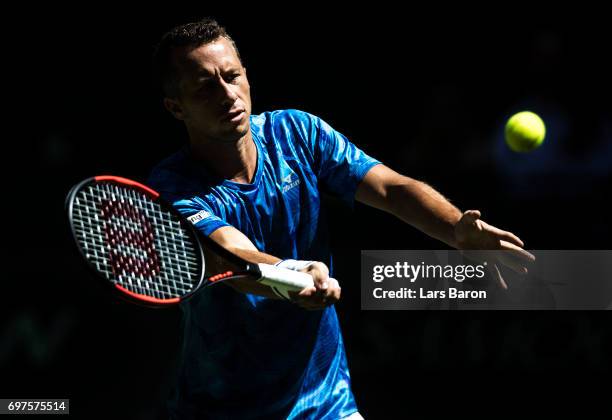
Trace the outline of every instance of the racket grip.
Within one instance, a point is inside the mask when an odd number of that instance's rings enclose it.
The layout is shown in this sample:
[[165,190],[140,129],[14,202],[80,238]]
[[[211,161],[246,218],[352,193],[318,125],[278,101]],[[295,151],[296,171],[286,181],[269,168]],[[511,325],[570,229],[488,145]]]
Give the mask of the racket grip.
[[276,287],[291,291],[299,291],[307,287],[312,287],[314,284],[312,277],[308,274],[283,268],[277,267],[273,265],[263,263],[259,263],[258,266],[262,276],[259,281],[263,284],[269,286]]

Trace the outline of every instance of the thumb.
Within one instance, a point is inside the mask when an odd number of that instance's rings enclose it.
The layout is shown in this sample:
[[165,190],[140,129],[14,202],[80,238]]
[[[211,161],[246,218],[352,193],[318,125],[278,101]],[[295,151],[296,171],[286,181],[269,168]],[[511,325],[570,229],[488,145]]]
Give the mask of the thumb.
[[326,276],[321,275],[319,276],[313,276],[314,284],[315,282],[315,287],[320,290],[326,290],[329,286],[328,277]]
[[318,262],[314,262],[307,267],[306,272],[312,276],[315,288],[318,290],[326,290],[329,286],[328,282],[329,274],[327,267],[322,263]]
[[323,272],[319,270],[312,270],[309,274],[312,276],[314,285],[317,290],[326,290],[329,286],[328,277],[327,273]]
[[464,216],[472,221],[474,221],[480,219],[481,215],[481,212],[478,210],[466,210],[468,211],[464,212]]

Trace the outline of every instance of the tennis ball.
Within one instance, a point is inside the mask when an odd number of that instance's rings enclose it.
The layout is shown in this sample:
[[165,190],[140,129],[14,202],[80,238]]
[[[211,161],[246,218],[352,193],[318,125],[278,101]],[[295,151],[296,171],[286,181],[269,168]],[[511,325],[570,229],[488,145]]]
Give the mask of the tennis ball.
[[516,152],[529,152],[540,146],[545,139],[546,129],[543,121],[537,114],[528,111],[524,111],[516,114],[511,117],[506,124],[505,129],[505,140],[510,149]]

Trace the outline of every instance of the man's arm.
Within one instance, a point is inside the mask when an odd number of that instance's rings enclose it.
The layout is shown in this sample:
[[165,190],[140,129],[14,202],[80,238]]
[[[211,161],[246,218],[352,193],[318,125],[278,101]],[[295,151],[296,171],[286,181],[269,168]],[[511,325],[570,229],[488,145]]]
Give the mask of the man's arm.
[[[363,203],[390,213],[432,237],[438,239],[450,246],[462,250],[494,250],[505,251],[498,254],[497,260],[520,274],[528,273],[525,264],[535,261],[535,256],[522,249],[524,244],[517,236],[510,232],[504,231],[488,224],[480,219],[481,213],[477,210],[469,210],[463,213],[427,184],[402,175],[383,165],[375,165],[365,176],[357,189],[355,198]],[[495,265],[494,274],[503,288],[508,288]],[[510,257],[518,257],[517,261]]]
[[[299,293],[291,293],[294,302],[306,309],[321,309],[334,303],[340,298],[340,287],[336,281],[330,281],[328,270],[324,263],[316,262],[301,271],[311,275],[316,286],[304,289]],[[231,226],[224,226],[214,231],[209,237],[234,254],[252,263],[260,263],[275,264],[282,259],[259,251],[246,235]],[[224,282],[239,292],[259,295],[275,299],[280,299],[269,287],[261,283],[243,279],[235,279]]]
[[454,206],[439,193],[425,183],[403,176],[384,165],[380,164],[369,170],[358,187],[355,198],[360,202],[392,214],[430,236],[441,241],[454,248],[458,248],[455,237],[454,230],[462,215],[461,211]]

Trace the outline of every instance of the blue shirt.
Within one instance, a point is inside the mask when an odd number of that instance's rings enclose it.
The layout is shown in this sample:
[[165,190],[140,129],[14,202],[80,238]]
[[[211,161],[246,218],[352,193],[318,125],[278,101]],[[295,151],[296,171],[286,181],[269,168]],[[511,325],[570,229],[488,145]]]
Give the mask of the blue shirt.
[[[252,418],[339,419],[358,411],[350,387],[350,378],[337,316],[333,306],[321,311],[307,311],[289,302],[236,292],[229,287],[216,286],[199,293],[182,305],[184,326],[178,383],[171,407],[172,414],[186,418],[245,419]],[[352,206],[357,186],[368,170],[379,162],[368,156],[318,117],[296,110],[284,110],[251,116],[250,128],[257,151],[257,166],[252,184],[237,183],[214,176],[201,164],[190,158],[187,147],[164,161],[153,170],[149,183],[186,216],[207,236],[222,226],[233,226],[246,235],[260,251],[282,258],[323,261],[331,268],[331,258],[326,227],[320,215],[320,190],[334,194]]]

